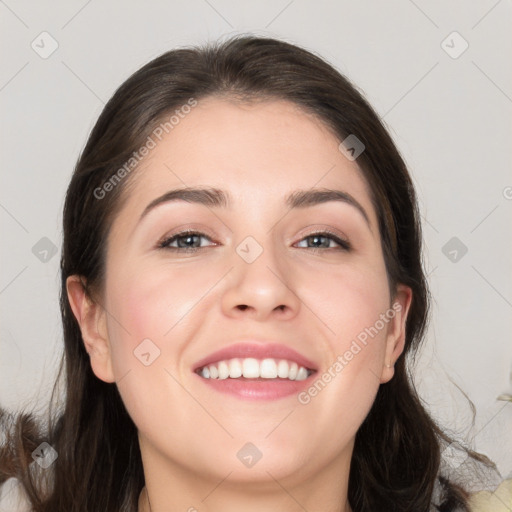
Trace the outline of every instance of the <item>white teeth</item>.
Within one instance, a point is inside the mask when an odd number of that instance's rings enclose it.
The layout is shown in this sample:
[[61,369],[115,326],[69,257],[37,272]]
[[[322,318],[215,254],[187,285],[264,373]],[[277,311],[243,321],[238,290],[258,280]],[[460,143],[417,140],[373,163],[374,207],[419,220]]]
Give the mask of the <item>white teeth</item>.
[[260,369],[260,374],[261,378],[265,378],[272,379],[277,377],[277,367],[276,362],[272,359],[265,359],[261,362]]
[[219,379],[225,379],[229,377],[230,373],[230,371],[226,362],[225,361],[221,361],[218,365],[218,371]]
[[289,368],[288,378],[292,380],[296,380],[297,376],[298,368],[297,362],[296,364],[295,362],[291,364]]
[[300,381],[306,379],[312,372],[294,362],[283,360],[276,360],[272,358],[267,358],[262,360],[258,360],[254,358],[246,358],[242,359],[236,358],[229,360],[225,360],[203,367],[199,373],[204,378],[209,378],[222,380],[229,378],[235,379],[242,377],[250,379],[262,378],[265,379],[276,379],[276,378]]
[[242,376],[242,365],[240,360],[238,359],[231,359],[229,363],[229,377],[232,378],[238,378]]
[[260,368],[258,360],[251,358],[245,358],[242,363],[242,373],[244,378],[256,378],[260,377]]
[[210,378],[214,378],[214,379],[218,378],[219,374],[218,373],[218,369],[216,365],[209,365]]
[[283,378],[288,378],[289,372],[289,367],[288,362],[284,360],[280,360],[277,366],[277,371],[278,377]]
[[296,380],[302,380],[306,379],[308,375],[307,371],[304,367],[300,367],[298,370],[297,377],[296,375]]

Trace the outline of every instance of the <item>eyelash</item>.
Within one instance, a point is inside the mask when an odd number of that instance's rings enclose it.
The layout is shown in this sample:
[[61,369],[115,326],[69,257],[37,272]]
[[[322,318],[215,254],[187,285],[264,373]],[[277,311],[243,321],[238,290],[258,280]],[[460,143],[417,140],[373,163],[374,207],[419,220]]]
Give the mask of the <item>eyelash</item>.
[[[194,236],[199,236],[204,237],[211,241],[211,238],[207,235],[201,232],[192,230],[187,230],[177,233],[158,242],[157,248],[164,249],[176,252],[196,252],[199,250],[207,248],[205,247],[187,247],[183,248],[177,247],[170,247],[169,244],[180,238]],[[325,236],[329,239],[337,243],[340,247],[330,248],[308,247],[306,248],[314,252],[323,251],[327,249],[343,251],[349,252],[352,248],[348,240],[344,240],[333,233],[329,231],[320,231],[318,232],[314,232],[307,235],[300,240],[301,241],[314,237]]]

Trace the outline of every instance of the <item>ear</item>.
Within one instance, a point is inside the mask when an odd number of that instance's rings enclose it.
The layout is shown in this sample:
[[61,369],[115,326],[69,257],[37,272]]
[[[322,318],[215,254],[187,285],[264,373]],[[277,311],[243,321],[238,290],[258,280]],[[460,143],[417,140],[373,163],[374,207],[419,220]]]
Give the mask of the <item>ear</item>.
[[[412,301],[412,291],[410,287],[399,284],[390,311],[389,315],[392,315],[391,311],[394,311],[394,315],[389,321],[386,339],[386,345],[385,356],[380,381],[382,383],[388,382],[394,376],[394,364],[403,351],[405,346],[406,328],[406,323],[407,317]],[[385,366],[390,364],[390,367]]]
[[111,383],[115,381],[112,365],[106,320],[106,314],[104,308],[99,304],[91,299],[86,292],[81,278],[77,274],[67,278],[66,282],[67,294],[73,313],[79,324],[85,348],[90,357],[91,366],[94,373],[98,378],[106,382]]

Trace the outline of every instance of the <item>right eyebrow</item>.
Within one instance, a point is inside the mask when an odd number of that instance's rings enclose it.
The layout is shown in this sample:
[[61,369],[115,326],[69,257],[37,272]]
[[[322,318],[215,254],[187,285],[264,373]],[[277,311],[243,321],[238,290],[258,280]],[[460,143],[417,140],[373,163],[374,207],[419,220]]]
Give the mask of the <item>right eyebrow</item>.
[[203,205],[213,207],[228,207],[230,203],[228,196],[225,192],[219,189],[211,188],[183,188],[171,190],[158,197],[149,203],[141,214],[139,221],[144,217],[152,210],[161,204],[179,200]]

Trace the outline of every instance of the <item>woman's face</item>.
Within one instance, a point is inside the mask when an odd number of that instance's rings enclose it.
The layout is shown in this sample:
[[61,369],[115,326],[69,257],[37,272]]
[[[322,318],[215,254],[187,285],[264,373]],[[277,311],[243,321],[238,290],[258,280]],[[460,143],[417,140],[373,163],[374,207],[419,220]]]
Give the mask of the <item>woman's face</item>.
[[[395,298],[390,298],[376,215],[368,188],[356,163],[339,150],[339,142],[321,123],[284,100],[242,105],[211,97],[201,101],[155,144],[133,174],[126,201],[113,223],[108,240],[104,294],[96,313],[96,334],[82,330],[96,376],[117,385],[129,413],[138,429],[144,463],[218,482],[229,474],[229,481],[277,480],[282,483],[309,480],[348,468],[356,432],[369,411],[379,387],[393,376],[392,365],[403,350],[405,316],[411,299],[409,289],[400,287]],[[165,195],[187,188],[216,191],[191,194],[188,201]],[[339,191],[336,201],[333,194],[314,194],[322,190]],[[198,233],[172,238],[186,229]]]

